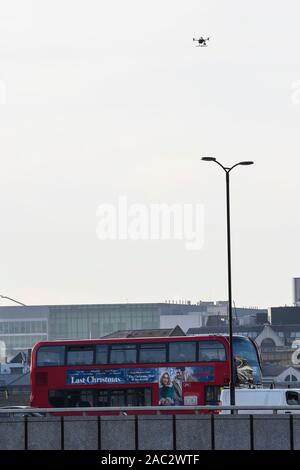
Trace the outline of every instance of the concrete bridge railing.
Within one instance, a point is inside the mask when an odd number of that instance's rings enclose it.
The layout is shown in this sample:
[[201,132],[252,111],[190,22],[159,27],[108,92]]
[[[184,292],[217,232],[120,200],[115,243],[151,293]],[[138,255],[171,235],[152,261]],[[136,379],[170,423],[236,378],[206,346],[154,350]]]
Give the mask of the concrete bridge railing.
[[[172,407],[106,408],[30,409],[30,413],[45,413],[45,416],[24,416],[25,410],[7,409],[0,409],[0,450],[57,450],[61,449],[90,450],[178,450],[182,451],[195,450],[285,450],[300,449],[300,413],[300,406],[280,407],[249,407],[188,407],[189,414],[175,414],[175,411],[187,411],[187,407]],[[97,412],[118,412],[119,415],[83,416],[53,416],[53,413],[64,412],[83,414]],[[227,411],[233,410],[235,414],[200,414],[204,410]],[[255,412],[255,414],[237,414],[240,410]],[[137,411],[144,414],[129,414]],[[292,411],[292,414],[278,414]],[[145,414],[150,411],[157,414]],[[173,414],[163,414],[167,411]]]

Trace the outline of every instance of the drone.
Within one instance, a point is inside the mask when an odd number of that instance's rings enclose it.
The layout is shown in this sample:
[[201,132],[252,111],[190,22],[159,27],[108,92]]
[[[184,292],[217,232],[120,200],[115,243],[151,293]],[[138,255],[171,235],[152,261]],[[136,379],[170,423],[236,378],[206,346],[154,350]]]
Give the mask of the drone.
[[210,38],[209,37],[205,39],[206,38],[200,37],[199,39],[193,38],[193,41],[195,41],[199,44],[196,45],[196,47],[207,47],[207,40],[208,42]]

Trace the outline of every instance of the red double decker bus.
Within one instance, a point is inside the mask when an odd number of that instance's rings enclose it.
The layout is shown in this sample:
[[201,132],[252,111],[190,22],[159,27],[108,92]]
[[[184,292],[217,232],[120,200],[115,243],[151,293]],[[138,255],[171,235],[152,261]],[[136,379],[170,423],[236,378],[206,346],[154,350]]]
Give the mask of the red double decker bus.
[[[210,335],[202,336],[157,338],[112,339],[41,342],[35,345],[32,351],[31,372],[31,406],[42,408],[72,407],[149,406],[214,405],[218,404],[221,388],[229,384],[229,342],[226,336]],[[234,356],[242,358],[247,370],[252,370],[251,383],[259,383],[261,377],[258,351],[253,342],[245,337],[238,336],[234,338]],[[245,383],[249,375],[236,373],[237,383],[240,375]]]

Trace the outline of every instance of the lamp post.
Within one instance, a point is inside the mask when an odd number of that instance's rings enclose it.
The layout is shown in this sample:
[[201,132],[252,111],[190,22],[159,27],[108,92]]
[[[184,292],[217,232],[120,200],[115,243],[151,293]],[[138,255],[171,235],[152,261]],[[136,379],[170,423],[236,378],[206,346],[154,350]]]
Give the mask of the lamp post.
[[226,167],[221,164],[216,158],[212,157],[202,157],[203,161],[213,162],[219,165],[224,171],[226,175],[226,197],[227,231],[227,247],[228,269],[228,307],[229,333],[230,355],[230,405],[233,406],[235,405],[235,390],[234,367],[233,342],[233,329],[232,306],[232,287],[231,264],[231,241],[230,218],[230,172],[236,167],[240,165],[251,165],[255,162],[249,161],[243,161],[237,163],[231,167]]
[[14,299],[7,296],[3,295],[0,294],[0,298],[7,299],[18,304],[22,306],[26,306],[25,304]]

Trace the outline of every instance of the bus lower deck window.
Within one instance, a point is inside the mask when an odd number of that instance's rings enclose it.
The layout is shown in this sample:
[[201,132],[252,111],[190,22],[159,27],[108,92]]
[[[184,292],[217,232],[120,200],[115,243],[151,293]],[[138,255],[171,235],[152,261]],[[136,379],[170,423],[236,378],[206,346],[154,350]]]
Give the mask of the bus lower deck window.
[[218,406],[220,403],[221,387],[219,386],[206,386],[205,389],[205,404],[215,406],[213,405]]

